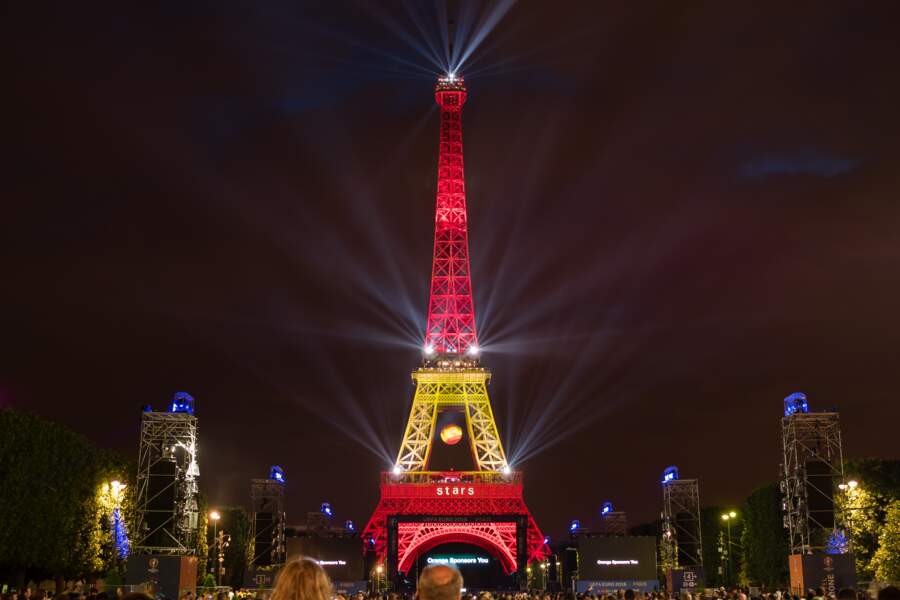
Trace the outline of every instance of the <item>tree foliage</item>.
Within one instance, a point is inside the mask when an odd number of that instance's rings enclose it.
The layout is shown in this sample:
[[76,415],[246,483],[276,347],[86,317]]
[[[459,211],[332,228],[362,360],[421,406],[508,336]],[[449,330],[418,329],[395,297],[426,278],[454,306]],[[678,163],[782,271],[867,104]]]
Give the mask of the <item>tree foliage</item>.
[[706,585],[711,586],[718,586],[723,584],[723,578],[719,570],[721,559],[719,548],[719,536],[721,525],[721,520],[720,516],[723,511],[721,506],[703,506],[701,510],[701,535],[703,559],[706,575]]
[[846,479],[858,481],[858,486],[836,495],[836,510],[849,521],[852,547],[855,556],[858,576],[863,579],[870,579],[876,576],[873,560],[880,543],[880,535],[887,521],[887,507],[900,497],[900,460],[863,459],[850,461],[845,464]]
[[210,549],[208,537],[208,521],[209,507],[205,496],[201,493],[197,495],[198,513],[198,528],[196,538],[195,552],[198,559],[197,574],[198,580],[198,584],[204,585],[205,577],[209,570],[209,555]]
[[741,511],[741,515],[744,527],[742,537],[742,576],[748,583],[772,587],[786,581],[788,576],[787,557],[789,553],[789,540],[783,522],[780,490],[775,483],[758,488],[748,496]]
[[243,586],[243,577],[248,565],[247,548],[250,535],[250,518],[245,508],[239,507],[228,507],[220,511],[222,515],[221,525],[224,531],[231,536],[231,542],[225,553],[225,565],[227,577],[227,583],[223,578],[223,582],[236,589]]
[[888,506],[886,520],[879,539],[879,546],[873,557],[871,564],[875,575],[880,581],[889,582],[900,581],[900,500],[895,500]]
[[[127,484],[128,469],[124,460],[109,452],[96,448],[83,437],[61,426],[20,411],[8,409],[0,411],[0,567],[9,571],[28,572],[36,576],[53,576],[74,577],[104,572],[115,560],[109,549],[111,538],[103,520],[104,504],[101,495],[103,483],[115,478]],[[123,498],[123,504],[128,507],[129,501]]]

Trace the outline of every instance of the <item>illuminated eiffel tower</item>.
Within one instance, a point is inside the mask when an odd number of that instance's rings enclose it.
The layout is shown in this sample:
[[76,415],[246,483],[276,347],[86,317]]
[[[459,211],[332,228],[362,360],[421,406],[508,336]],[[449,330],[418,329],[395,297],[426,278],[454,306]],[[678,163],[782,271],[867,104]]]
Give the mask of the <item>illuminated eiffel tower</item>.
[[[400,450],[391,472],[382,473],[381,499],[362,536],[378,563],[387,563],[388,576],[408,572],[418,555],[444,543],[469,543],[489,550],[498,560],[507,574],[517,574],[524,580],[526,562],[542,559],[549,553],[545,541],[522,498],[522,473],[512,471],[507,461],[492,412],[487,386],[492,374],[480,365],[470,273],[461,119],[467,91],[462,77],[450,75],[438,79],[434,96],[441,109],[439,154],[433,261],[428,317],[423,348],[423,365],[411,374],[416,390]],[[463,412],[474,470],[433,471],[430,467],[439,416],[446,411]]]

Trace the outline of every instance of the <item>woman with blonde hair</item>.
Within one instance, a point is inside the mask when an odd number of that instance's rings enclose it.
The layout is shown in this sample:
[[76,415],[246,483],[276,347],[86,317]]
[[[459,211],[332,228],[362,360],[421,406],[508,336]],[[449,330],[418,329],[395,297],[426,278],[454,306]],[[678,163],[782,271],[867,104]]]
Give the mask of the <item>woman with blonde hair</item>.
[[289,561],[279,572],[270,600],[332,600],[332,583],[322,567],[310,558],[302,557]]

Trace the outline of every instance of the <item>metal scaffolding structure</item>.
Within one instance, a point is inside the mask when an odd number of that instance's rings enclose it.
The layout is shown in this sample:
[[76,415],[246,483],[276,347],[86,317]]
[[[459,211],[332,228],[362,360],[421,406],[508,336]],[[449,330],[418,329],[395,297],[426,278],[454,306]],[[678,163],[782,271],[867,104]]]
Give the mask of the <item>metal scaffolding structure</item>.
[[663,563],[675,568],[698,567],[703,566],[703,559],[701,535],[701,520],[699,490],[699,481],[695,479],[677,479],[677,470],[675,478],[664,478],[662,483],[663,495]]
[[[844,477],[839,416],[837,412],[792,412],[788,410],[782,420],[782,439],[783,453],[781,490],[783,495],[784,525],[789,531],[791,550],[793,554],[806,554],[827,549],[829,537],[836,528],[835,513],[833,503],[835,480],[843,482]],[[811,503],[812,495],[819,499]]]
[[189,555],[194,553],[198,522],[197,481],[199,474],[197,459],[197,420],[191,412],[154,412],[146,410],[142,413],[137,480],[136,511],[137,515],[135,552],[147,554]]
[[[251,479],[251,504],[252,508],[250,537],[252,545],[250,567],[274,565],[279,565],[285,563],[285,526],[286,514],[284,508],[284,482],[273,478],[268,479]],[[266,543],[258,543],[263,539]]]
[[628,535],[627,513],[623,511],[610,511],[601,515],[600,524],[598,528],[598,534],[606,536],[624,536]]

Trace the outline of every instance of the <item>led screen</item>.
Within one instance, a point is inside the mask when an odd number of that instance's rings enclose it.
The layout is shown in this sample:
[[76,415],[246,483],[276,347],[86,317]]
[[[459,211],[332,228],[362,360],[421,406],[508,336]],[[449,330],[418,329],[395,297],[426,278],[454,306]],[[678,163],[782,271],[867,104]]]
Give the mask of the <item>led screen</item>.
[[314,559],[322,566],[333,581],[359,581],[365,579],[361,542],[359,538],[294,537],[286,539],[286,550],[288,560],[302,555]]
[[599,537],[579,539],[579,578],[583,580],[655,580],[657,576],[656,553],[656,539],[652,537]]

